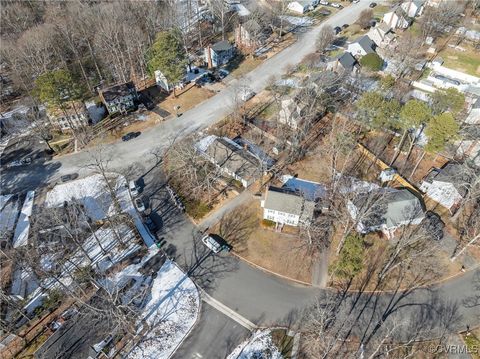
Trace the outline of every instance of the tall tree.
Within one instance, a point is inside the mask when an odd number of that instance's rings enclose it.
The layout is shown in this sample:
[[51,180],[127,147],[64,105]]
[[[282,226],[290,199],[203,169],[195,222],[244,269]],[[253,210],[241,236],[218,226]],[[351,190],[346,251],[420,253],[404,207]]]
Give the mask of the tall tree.
[[331,45],[335,38],[334,30],[333,30],[332,26],[328,25],[324,25],[320,31],[317,37],[316,42],[316,50],[321,53],[325,52],[326,48],[330,45]]
[[[158,34],[156,40],[149,50],[147,55],[148,63],[148,71],[152,76],[156,70],[160,70],[167,79],[169,83],[174,85],[182,79],[185,73],[187,62],[186,56],[182,41],[181,33],[176,29],[168,31],[162,32]],[[175,86],[174,88],[174,95],[175,93]]]
[[452,114],[447,112],[433,117],[426,126],[425,133],[428,138],[428,142],[424,149],[424,150],[413,169],[409,177],[410,178],[413,176],[416,170],[423,159],[426,153],[437,153],[443,150],[447,144],[456,140],[458,136],[459,126]]
[[39,76],[35,81],[35,93],[40,100],[48,105],[62,107],[66,102],[78,100],[82,97],[82,89],[67,70],[55,70],[46,72]]
[[[399,124],[403,132],[400,142],[389,164],[391,166],[396,160],[403,146],[405,140],[408,134],[409,130],[416,129],[420,126],[422,126],[420,131],[423,131],[423,126],[427,123],[431,116],[431,110],[425,103],[418,100],[409,100],[403,107],[400,112],[400,120]],[[414,136],[408,153],[410,153],[413,146],[416,141],[414,140],[419,136]]]
[[440,114],[447,111],[451,112],[455,115],[463,110],[465,103],[465,96],[455,88],[448,88],[435,91],[431,96],[431,103],[434,114]]
[[373,10],[371,9],[364,9],[366,10],[362,10],[356,23],[360,25],[362,29],[364,29],[370,26],[370,23],[373,18]]

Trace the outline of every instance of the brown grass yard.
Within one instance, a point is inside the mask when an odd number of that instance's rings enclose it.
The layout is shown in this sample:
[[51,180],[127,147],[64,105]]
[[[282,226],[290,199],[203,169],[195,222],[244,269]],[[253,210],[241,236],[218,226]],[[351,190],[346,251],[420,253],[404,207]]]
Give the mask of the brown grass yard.
[[293,227],[289,228],[288,233],[279,233],[268,227],[262,224],[262,210],[259,199],[254,199],[243,206],[236,209],[229,214],[220,222],[212,228],[213,232],[218,234],[226,239],[233,247],[233,251],[247,260],[266,269],[291,278],[309,283],[311,282],[311,271],[313,260],[302,247],[302,242],[296,235],[290,233],[295,232]]
[[230,75],[234,78],[240,78],[254,69],[258,66],[263,62],[261,59],[248,56],[243,59],[239,58],[236,63],[235,58],[227,67],[228,70],[231,71]]
[[305,251],[301,249],[302,243],[300,239],[293,235],[288,235],[259,227],[252,234],[248,239],[247,244],[247,249],[239,254],[248,260],[262,267],[282,275],[295,279],[310,283],[312,278],[312,268],[313,260]]
[[192,86],[183,92],[177,91],[178,93],[177,97],[174,97],[172,93],[164,100],[158,104],[158,106],[174,115],[175,113],[174,106],[180,106],[179,112],[180,114],[187,111],[192,108],[209,98],[213,96],[215,93],[204,88],[195,86]]
[[460,71],[474,76],[480,76],[480,57],[477,50],[476,50],[471,46],[463,42],[459,45],[467,51],[462,51],[447,47],[440,52],[438,56],[443,58],[445,67]]

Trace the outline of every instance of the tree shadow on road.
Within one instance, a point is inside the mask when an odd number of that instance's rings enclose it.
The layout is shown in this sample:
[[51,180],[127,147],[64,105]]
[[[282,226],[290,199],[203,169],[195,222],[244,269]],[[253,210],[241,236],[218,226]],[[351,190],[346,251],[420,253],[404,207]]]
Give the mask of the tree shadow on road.
[[192,236],[192,247],[185,250],[182,266],[189,276],[199,287],[208,292],[209,291],[214,290],[219,279],[223,278],[229,273],[236,271],[239,267],[238,260],[231,256],[222,252],[215,254],[200,241],[202,233],[194,233]]

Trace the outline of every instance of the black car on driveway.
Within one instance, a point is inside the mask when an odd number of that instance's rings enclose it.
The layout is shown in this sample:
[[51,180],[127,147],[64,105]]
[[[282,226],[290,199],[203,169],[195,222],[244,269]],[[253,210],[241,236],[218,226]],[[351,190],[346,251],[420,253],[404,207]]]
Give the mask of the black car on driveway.
[[139,136],[142,133],[138,131],[139,132],[130,132],[126,134],[123,136],[122,137],[122,141],[128,141]]

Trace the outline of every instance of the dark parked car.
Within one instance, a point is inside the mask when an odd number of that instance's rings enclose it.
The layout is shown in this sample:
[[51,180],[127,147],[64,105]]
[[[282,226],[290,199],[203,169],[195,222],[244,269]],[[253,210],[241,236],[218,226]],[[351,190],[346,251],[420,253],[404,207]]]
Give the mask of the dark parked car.
[[139,136],[142,133],[140,132],[130,132],[128,133],[123,136],[122,135],[122,140],[124,141],[128,141]]
[[426,234],[431,236],[434,240],[441,240],[445,234],[443,232],[445,225],[439,216],[439,215],[431,211],[427,211],[421,225]]
[[339,34],[342,30],[342,28],[338,26],[333,29],[335,33],[335,34]]
[[65,182],[64,183],[69,181],[74,180],[79,177],[78,173],[71,173],[73,174],[69,174],[61,176],[61,182]]
[[146,217],[145,221],[144,222],[148,229],[152,232],[157,232],[155,231],[159,228],[157,226],[150,217]]
[[370,6],[368,7],[373,8],[377,6],[377,3],[373,2],[368,5]]

